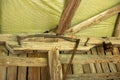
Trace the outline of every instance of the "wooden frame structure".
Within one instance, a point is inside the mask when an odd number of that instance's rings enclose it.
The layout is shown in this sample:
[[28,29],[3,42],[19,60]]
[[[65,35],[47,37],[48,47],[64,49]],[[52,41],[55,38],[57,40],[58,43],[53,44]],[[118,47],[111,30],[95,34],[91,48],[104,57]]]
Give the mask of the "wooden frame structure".
[[[18,35],[10,35],[4,34],[0,36],[1,38],[0,43],[2,44],[6,41],[6,45],[1,45],[0,52],[1,52],[0,57],[0,71],[1,69],[0,74],[1,80],[5,80],[5,79],[7,75],[8,80],[56,80],[62,80],[66,66],[66,64],[68,64],[70,59],[71,53],[75,44],[74,42],[67,41],[60,38],[53,38],[39,37],[27,38],[21,41],[21,45],[18,44]],[[78,46],[76,54],[71,65],[71,68],[68,75],[67,76],[67,80],[85,80],[83,79],[89,80],[93,79],[96,80],[113,79],[117,79],[119,80],[120,76],[120,67],[119,69],[120,63],[120,38],[110,37],[112,38],[92,38],[92,36],[86,44],[87,37],[76,37],[81,40],[79,46]],[[113,48],[112,52],[110,51],[104,51],[103,42],[107,43],[111,42],[113,46]],[[41,72],[42,69],[47,71],[45,72]],[[27,35],[19,35],[20,36],[29,36]],[[15,67],[15,66],[19,66],[20,67]],[[4,71],[6,70],[7,72]]]
[[[64,80],[76,80],[108,80],[106,79],[113,80],[120,80],[120,38],[118,38],[120,30],[120,4],[109,9],[85,21],[71,28],[70,27],[71,21],[75,13],[75,12],[81,1],[82,0],[67,0],[64,11],[63,12],[60,20],[58,26],[55,31],[57,34],[70,33],[70,34],[75,33],[83,29],[85,29],[106,19],[116,14],[119,14],[117,19],[116,22],[115,28],[113,33],[113,37],[109,37],[97,38],[89,37],[91,38],[85,37],[73,36],[67,35],[61,36],[53,34],[25,34],[19,35],[1,34],[0,37],[0,80]],[[63,78],[66,72],[67,64],[69,64],[69,60],[70,60],[73,49],[75,45],[75,39],[79,39],[80,43],[76,49],[76,53],[72,61],[72,63],[70,63],[70,70],[66,73],[68,73],[67,78]]]

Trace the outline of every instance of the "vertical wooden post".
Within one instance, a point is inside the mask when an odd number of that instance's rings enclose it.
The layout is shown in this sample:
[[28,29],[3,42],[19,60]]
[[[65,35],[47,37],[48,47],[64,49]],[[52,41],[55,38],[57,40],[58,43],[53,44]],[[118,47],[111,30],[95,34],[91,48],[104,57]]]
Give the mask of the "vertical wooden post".
[[59,55],[59,50],[57,48],[53,48],[55,49],[49,51],[48,56],[49,66],[50,76],[50,80],[62,80],[62,66],[60,62]]

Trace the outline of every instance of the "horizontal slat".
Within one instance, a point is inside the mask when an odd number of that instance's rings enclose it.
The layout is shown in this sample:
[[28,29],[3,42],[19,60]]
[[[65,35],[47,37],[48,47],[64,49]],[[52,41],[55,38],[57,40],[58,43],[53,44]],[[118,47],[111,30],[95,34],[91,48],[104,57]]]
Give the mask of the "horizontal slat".
[[[116,55],[117,56],[111,56],[97,55],[82,55],[76,54],[74,58],[72,63],[75,64],[83,64],[96,63],[103,63],[101,62],[106,63],[120,63],[120,56]],[[61,54],[60,57],[61,62],[64,63],[69,63],[69,61],[71,57],[71,55],[69,54]]]
[[115,72],[117,73],[98,73],[90,74],[86,74],[72,75],[68,75],[68,76],[67,80],[99,80],[112,79],[120,78],[120,72]]
[[[39,50],[46,51],[47,49],[47,51],[55,47],[59,49],[59,50],[68,51],[73,50],[73,49],[75,45],[75,43],[73,42],[26,42],[22,43],[22,46],[20,47],[15,47],[14,50]],[[86,46],[79,45],[79,48],[78,46],[77,50],[82,51],[87,51],[94,47],[94,45],[90,45]]]
[[43,67],[47,66],[47,59],[43,58],[26,58],[18,57],[4,56],[0,56],[0,66],[36,66]]
[[[51,50],[52,47],[58,47],[60,51],[61,50],[68,51],[73,50],[74,46],[75,46],[75,42],[72,42],[68,41],[58,38],[50,38],[44,37],[44,35],[42,36],[42,34],[40,34],[42,37],[36,37],[38,38],[34,37],[28,38],[24,40],[21,40],[21,44],[23,45],[19,46],[18,44],[17,35],[7,34],[1,34],[0,37],[1,40],[0,41],[5,41],[9,44],[16,50],[40,50],[44,51]],[[80,44],[78,48],[79,51],[87,51],[93,47],[95,46],[93,45],[101,45],[104,41],[107,42],[111,42],[112,44],[118,46],[116,47],[120,47],[120,38],[114,38],[116,37],[112,38],[113,37],[109,38],[103,38],[105,39],[101,38],[98,38],[90,37],[88,42],[87,45],[88,46],[83,46],[87,39],[87,37],[82,37],[78,36],[76,37],[80,39]],[[64,36],[68,36],[72,38],[70,35],[66,35]],[[28,35],[26,35],[26,36],[30,36]],[[23,38],[25,35],[25,33],[24,35]],[[35,35],[34,33],[33,35]]]

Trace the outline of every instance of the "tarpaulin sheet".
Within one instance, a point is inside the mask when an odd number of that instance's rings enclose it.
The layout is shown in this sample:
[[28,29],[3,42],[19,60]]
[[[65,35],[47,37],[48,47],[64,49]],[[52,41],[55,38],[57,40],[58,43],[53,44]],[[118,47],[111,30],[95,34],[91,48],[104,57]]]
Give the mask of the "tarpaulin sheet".
[[[56,27],[60,18],[64,5],[65,0],[0,0],[0,32],[3,33],[8,33],[12,34],[21,33],[41,33],[52,28]],[[80,23],[81,22],[86,20],[87,19],[100,13],[107,9],[108,9],[120,3],[120,0],[82,0],[82,1],[72,21],[72,26],[73,26]],[[77,35],[86,36],[111,36],[115,23],[117,15],[114,16],[104,21],[85,30],[79,32]]]

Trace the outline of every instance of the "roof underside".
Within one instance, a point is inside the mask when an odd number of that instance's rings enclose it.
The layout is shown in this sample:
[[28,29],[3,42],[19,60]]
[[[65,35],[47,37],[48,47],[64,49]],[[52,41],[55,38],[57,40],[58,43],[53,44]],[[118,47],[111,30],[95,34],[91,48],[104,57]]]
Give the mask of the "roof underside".
[[[52,28],[56,27],[60,18],[61,14],[63,10],[64,0],[0,0],[0,32],[3,33],[16,33],[41,33]],[[82,0],[78,9],[72,21],[72,26],[74,26],[96,15],[116,5],[120,3],[120,0],[103,0],[105,1],[99,0]],[[116,20],[117,18],[117,14],[95,25],[88,28],[77,33],[77,35],[86,36],[93,36],[97,37],[106,36],[111,36],[113,32],[115,25]]]

